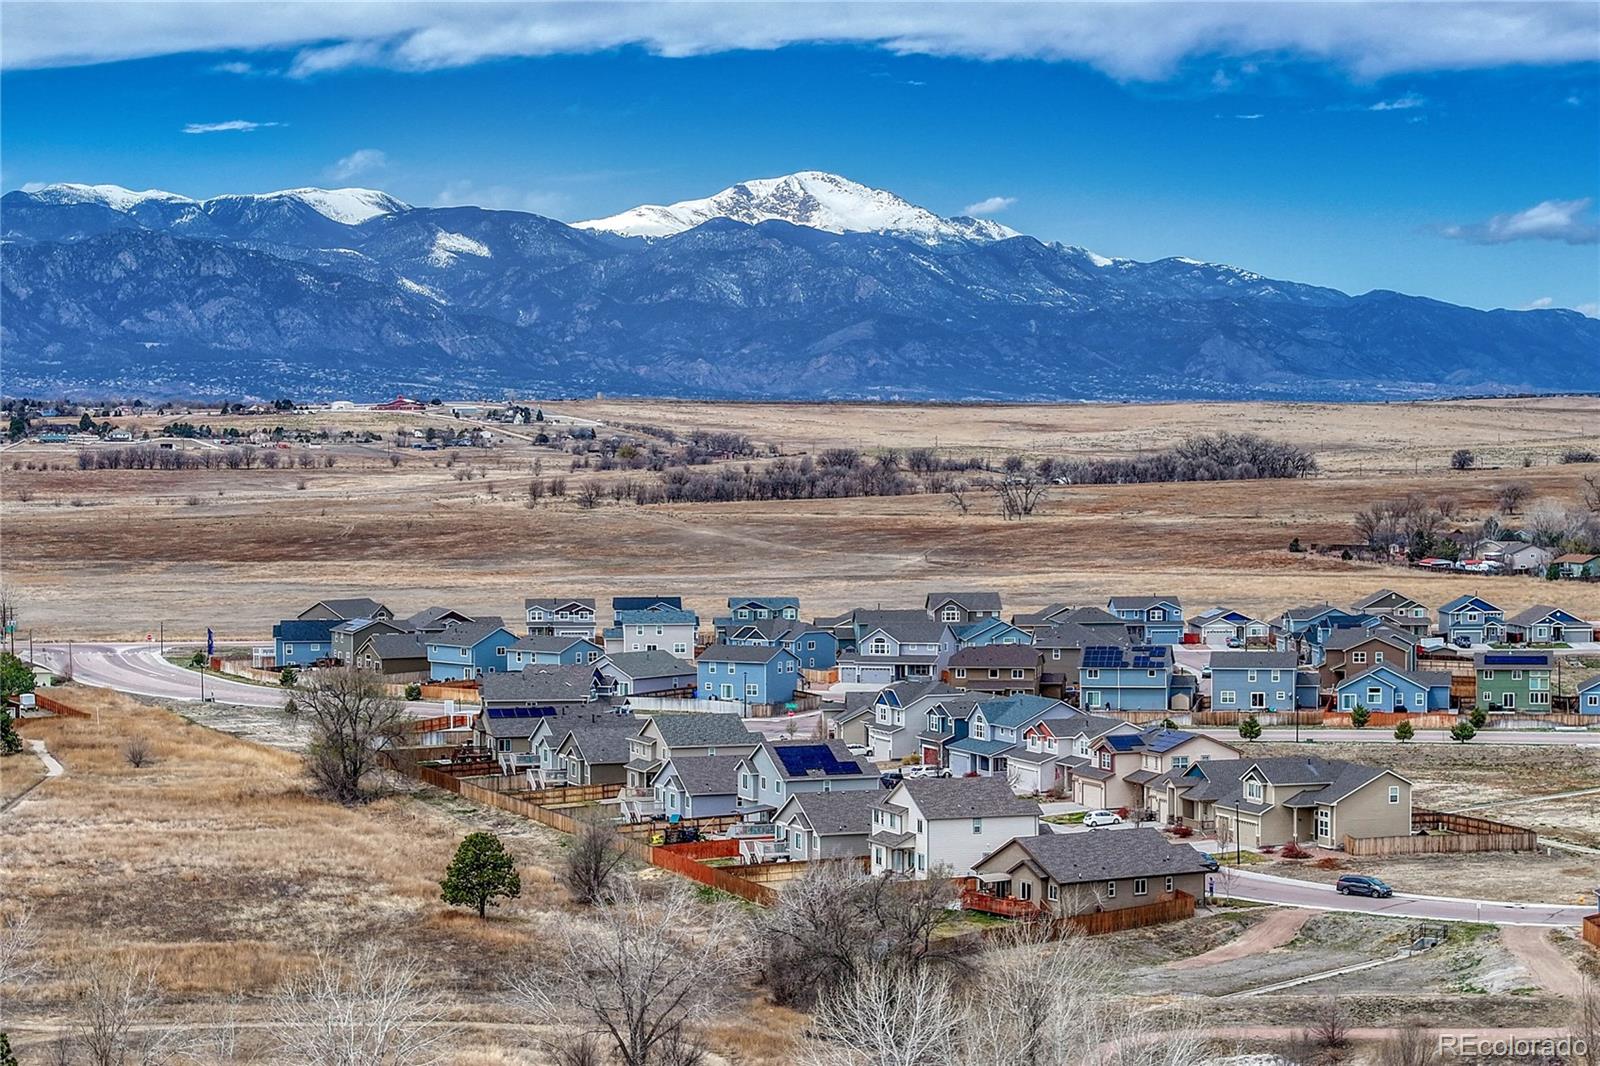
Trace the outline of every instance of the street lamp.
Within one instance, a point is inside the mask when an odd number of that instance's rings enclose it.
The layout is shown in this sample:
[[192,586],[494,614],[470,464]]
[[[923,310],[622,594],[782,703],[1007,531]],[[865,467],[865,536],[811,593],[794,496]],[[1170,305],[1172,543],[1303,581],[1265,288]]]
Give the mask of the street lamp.
[[1241,804],[1236,801],[1235,810],[1235,820],[1233,828],[1234,832],[1236,847],[1236,866],[1242,865],[1242,829],[1240,819],[1240,814]]

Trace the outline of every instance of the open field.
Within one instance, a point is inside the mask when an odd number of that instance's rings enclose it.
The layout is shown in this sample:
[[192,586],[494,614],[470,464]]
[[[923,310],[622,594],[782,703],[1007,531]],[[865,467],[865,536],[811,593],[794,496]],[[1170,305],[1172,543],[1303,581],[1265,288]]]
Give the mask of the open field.
[[[1493,486],[1512,478],[1529,482],[1536,495],[1574,502],[1587,467],[1554,462],[1573,443],[1600,450],[1600,400],[1584,398],[1385,406],[1227,405],[912,408],[707,405],[636,402],[560,406],[625,422],[738,429],[791,453],[829,446],[936,446],[949,454],[1124,455],[1159,449],[1191,431],[1261,431],[1311,445],[1326,473],[1301,481],[1057,487],[1032,520],[1005,523],[981,497],[965,516],[944,495],[642,507],[610,500],[584,511],[570,497],[529,502],[532,471],[610,486],[656,476],[648,472],[570,471],[571,456],[518,439],[487,450],[394,454],[387,443],[335,447],[335,468],[81,471],[66,447],[25,445],[0,454],[6,584],[22,598],[22,625],[51,638],[139,638],[165,621],[169,636],[257,639],[304,602],[334,594],[372,594],[404,613],[435,602],[515,617],[525,595],[678,592],[707,619],[736,591],[798,594],[808,615],[863,604],[917,604],[934,587],[994,587],[1005,595],[1007,613],[1053,601],[1100,602],[1111,592],[1175,592],[1195,607],[1221,602],[1258,613],[1325,599],[1341,604],[1387,584],[1435,604],[1467,590],[1490,591],[1510,612],[1551,598],[1583,615],[1600,616],[1600,585],[1426,573],[1285,550],[1292,537],[1307,545],[1350,541],[1352,512],[1370,502],[1414,492],[1458,497],[1463,526],[1490,513]],[[1517,464],[1528,454],[1536,466],[1451,472],[1447,454],[1458,445],[1473,445],[1485,463]],[[420,418],[359,413],[394,429]]]

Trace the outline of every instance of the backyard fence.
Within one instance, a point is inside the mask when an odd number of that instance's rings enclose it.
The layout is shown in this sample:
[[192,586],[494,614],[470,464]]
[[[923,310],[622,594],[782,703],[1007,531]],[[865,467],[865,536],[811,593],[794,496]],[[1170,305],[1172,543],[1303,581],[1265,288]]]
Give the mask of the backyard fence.
[[1597,950],[1600,950],[1600,913],[1584,916],[1582,930],[1582,937],[1585,942]]
[[36,708],[61,716],[87,719],[93,717],[93,713],[84,711],[60,699],[35,691],[34,695]]
[[1533,830],[1480,817],[1414,808],[1412,814],[1413,830],[1426,830],[1429,835],[1417,835],[1359,838],[1346,836],[1344,842],[1345,852],[1354,857],[1386,857],[1412,855],[1537,850],[1537,835]]

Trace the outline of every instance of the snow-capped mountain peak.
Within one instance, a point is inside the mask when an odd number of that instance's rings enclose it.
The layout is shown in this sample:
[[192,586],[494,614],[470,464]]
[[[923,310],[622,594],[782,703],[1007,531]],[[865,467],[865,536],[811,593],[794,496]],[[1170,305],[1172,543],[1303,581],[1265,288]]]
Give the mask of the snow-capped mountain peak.
[[669,205],[642,205],[610,217],[574,223],[575,228],[610,232],[628,236],[663,237],[679,233],[718,217],[753,225],[764,221],[777,220],[830,232],[886,232],[909,235],[931,242],[949,239],[992,241],[1018,236],[1017,232],[992,221],[961,217],[944,218],[884,190],[875,189],[834,174],[817,171],[804,171],[782,177],[757,179],[740,183],[707,198],[684,201]]
[[39,202],[64,205],[95,202],[118,212],[130,213],[147,204],[193,205],[204,211],[215,206],[297,200],[331,220],[348,225],[355,225],[381,215],[397,213],[409,210],[410,206],[381,191],[355,188],[333,189],[303,188],[258,194],[230,194],[199,200],[160,190],[133,191],[116,185],[100,184],[57,183],[26,188],[21,190]]
[[41,202],[64,205],[84,203],[96,203],[118,211],[129,211],[144,203],[153,201],[178,204],[193,204],[197,201],[177,194],[153,189],[140,192],[111,184],[56,183],[47,185],[26,187],[22,190]]

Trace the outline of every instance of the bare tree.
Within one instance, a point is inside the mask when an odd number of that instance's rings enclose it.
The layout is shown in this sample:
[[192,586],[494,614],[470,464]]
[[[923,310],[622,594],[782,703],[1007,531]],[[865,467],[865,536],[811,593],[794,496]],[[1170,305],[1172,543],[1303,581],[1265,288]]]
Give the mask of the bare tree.
[[[40,934],[34,921],[31,909],[25,905],[0,911],[0,988],[24,984],[38,969],[40,964],[35,952],[40,940]],[[0,1023],[4,1020],[7,997],[0,994]]]
[[574,498],[575,503],[582,509],[595,509],[601,501],[603,490],[599,482],[594,480],[587,480],[582,485]]
[[995,493],[1000,515],[1007,520],[1020,520],[1032,515],[1037,506],[1045,498],[1050,484],[1036,474],[1027,472],[1016,472],[999,479],[991,479],[986,485]]
[[141,768],[151,761],[152,754],[148,740],[142,736],[132,736],[125,742],[122,753],[125,760],[129,765],[135,768]]
[[950,504],[959,514],[964,516],[970,513],[971,504],[966,495],[966,488],[953,488],[949,490]]
[[1583,504],[1589,511],[1600,513],[1600,479],[1593,475],[1584,475],[1583,480],[1584,487],[1580,491]]
[[385,959],[375,945],[365,945],[347,962],[320,952],[312,971],[286,982],[275,999],[279,1061],[304,1063],[308,1066],[422,1066],[439,1061],[450,1050],[453,1028],[443,1023],[443,1009],[434,1005],[420,992],[421,964],[409,957]]
[[952,1051],[961,1019],[955,1008],[955,995],[949,975],[926,968],[898,972],[874,965],[819,1001],[809,1039],[800,1057],[805,1066],[921,1066],[925,1063],[953,1063]]
[[599,817],[579,818],[577,830],[568,845],[562,861],[562,880],[575,901],[586,903],[604,903],[613,899],[617,886],[617,875],[627,856],[621,845],[620,836],[614,827]]
[[520,977],[514,986],[542,1024],[563,1019],[611,1050],[613,1058],[624,1066],[678,1066],[694,1056],[688,1028],[714,1013],[737,989],[744,966],[741,911],[732,906],[701,906],[685,886],[675,885],[659,898],[648,899],[630,886],[580,920],[562,917],[549,932],[556,959]]
[[148,1025],[161,1002],[151,969],[136,962],[120,961],[86,968],[81,972],[73,1007],[72,1028],[74,1039],[92,1066],[126,1066],[129,1062],[149,1064],[165,1062],[179,1051],[182,1043],[175,1030]]
[[1378,1049],[1377,1066],[1435,1066],[1440,1062],[1439,1041],[1436,1035],[1430,1033],[1421,1024],[1400,1027],[1395,1034],[1384,1041]]
[[402,703],[390,697],[379,675],[347,666],[316,671],[293,703],[293,714],[309,723],[311,735],[307,750],[307,768],[320,790],[341,803],[354,803],[364,799],[364,781],[379,768],[378,751],[401,734],[407,717]]
[[1532,489],[1526,482],[1515,481],[1502,484],[1495,489],[1495,499],[1497,510],[1505,514],[1515,514],[1520,506],[1531,496]]
[[1336,996],[1329,996],[1322,1001],[1319,1012],[1313,1021],[1309,1031],[1310,1037],[1317,1046],[1327,1049],[1343,1048],[1349,1044],[1349,1017],[1347,1008],[1343,1000]]

